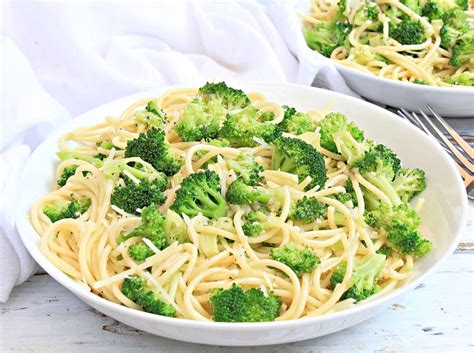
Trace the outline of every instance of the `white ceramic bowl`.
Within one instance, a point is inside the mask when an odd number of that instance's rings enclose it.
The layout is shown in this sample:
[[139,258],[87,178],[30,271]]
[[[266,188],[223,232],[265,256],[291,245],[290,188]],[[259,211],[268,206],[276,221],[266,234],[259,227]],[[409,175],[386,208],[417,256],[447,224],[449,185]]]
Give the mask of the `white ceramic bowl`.
[[[474,87],[437,87],[403,82],[380,77],[355,70],[341,64],[337,61],[328,58],[315,51],[308,51],[304,50],[300,55],[309,55],[314,56],[311,61],[329,62],[333,64],[342,75],[348,86],[355,92],[363,97],[379,103],[385,104],[397,108],[404,108],[410,111],[417,111],[422,110],[427,111],[427,106],[431,106],[435,112],[445,117],[474,117]],[[295,0],[294,5],[296,11],[303,13],[308,13],[310,8],[310,0]],[[301,37],[304,42],[303,35],[301,31]],[[306,58],[298,58],[302,61]]]
[[324,110],[328,105],[332,105],[331,109],[345,114],[365,131],[368,137],[393,148],[407,167],[421,167],[427,172],[427,188],[423,194],[426,202],[421,212],[423,233],[433,242],[433,250],[415,264],[412,278],[408,284],[386,295],[347,310],[320,317],[288,321],[261,323],[225,323],[203,322],[163,317],[131,309],[108,301],[88,292],[50,263],[38,248],[39,237],[29,222],[29,211],[35,200],[51,190],[54,180],[55,155],[58,137],[65,132],[78,127],[102,121],[105,116],[117,114],[139,98],[158,96],[163,91],[157,91],[134,95],[101,106],[79,117],[53,134],[34,151],[27,163],[20,181],[19,204],[16,214],[17,226],[25,246],[40,266],[65,287],[82,300],[103,313],[133,327],[158,335],[179,340],[207,344],[235,346],[279,344],[312,338],[338,331],[361,322],[383,310],[398,297],[412,289],[426,278],[455,248],[467,214],[467,203],[465,190],[453,163],[437,143],[405,121],[383,109],[363,101],[330,91],[295,85],[257,84],[233,84],[247,91],[258,91],[264,93],[269,100],[292,106],[303,111],[313,108]]

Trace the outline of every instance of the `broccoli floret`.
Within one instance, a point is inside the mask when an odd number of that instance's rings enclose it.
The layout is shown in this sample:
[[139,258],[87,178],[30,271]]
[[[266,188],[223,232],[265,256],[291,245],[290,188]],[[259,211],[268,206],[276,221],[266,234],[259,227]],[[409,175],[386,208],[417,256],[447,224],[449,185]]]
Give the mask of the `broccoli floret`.
[[177,160],[171,151],[168,143],[166,140],[164,131],[155,127],[144,133],[140,133],[138,138],[128,141],[125,153],[125,157],[138,157],[152,165],[156,170],[161,171],[170,176],[176,173],[181,168],[181,161]]
[[163,316],[174,317],[176,316],[176,311],[174,307],[158,298],[154,292],[148,288],[144,279],[134,276],[135,277],[125,278],[122,285],[122,292],[126,297],[140,305],[145,312],[147,312]]
[[310,197],[304,196],[302,199],[298,200],[291,210],[290,215],[290,219],[297,221],[300,221],[307,224],[313,222],[320,217],[324,215],[327,209],[326,205],[321,203],[314,197]]
[[429,18],[430,22],[432,20],[443,19],[446,14],[453,10],[466,11],[468,8],[468,3],[467,5],[468,0],[428,0],[425,4],[422,10],[422,15]]
[[345,116],[340,113],[333,113],[328,114],[317,124],[319,125],[321,138],[320,143],[322,147],[334,153],[338,153],[338,149],[334,140],[334,134],[344,131],[348,131],[356,141],[360,142],[364,140],[364,135],[362,131],[352,122],[348,123]]
[[261,122],[258,117],[262,114],[258,109],[251,105],[237,112],[232,112],[228,114],[219,135],[228,140],[233,146],[240,147],[250,147],[258,145],[254,139],[255,137],[265,141],[270,142],[281,135],[281,129],[279,126],[266,122]]
[[118,174],[122,176],[123,184],[116,185],[111,196],[111,203],[129,213],[136,214],[138,209],[155,204],[162,204],[165,199],[163,192],[166,188],[168,184],[168,180],[165,174],[154,169],[151,164],[144,162],[137,158],[123,158],[104,162],[102,170],[105,174],[111,176]]
[[474,86],[474,73],[464,72],[463,73],[451,77],[444,82],[454,85]]
[[139,123],[146,124],[149,126],[157,128],[161,127],[167,120],[166,116],[162,109],[159,107],[155,101],[149,101],[146,106],[144,110],[137,111],[135,114],[135,120]]
[[365,220],[367,224],[377,229],[387,235],[387,245],[395,249],[403,254],[410,254],[422,256],[431,249],[431,242],[423,238],[418,231],[419,226],[421,221],[419,216],[416,211],[412,209],[407,203],[392,207],[385,205],[381,205],[376,209],[365,214]]
[[395,179],[392,183],[395,190],[399,196],[402,202],[407,202],[424,190],[426,187],[425,172],[420,169],[401,169],[398,173]]
[[224,82],[216,83],[208,83],[203,86],[199,89],[199,95],[203,100],[205,102],[216,101],[223,105],[227,110],[240,109],[244,108],[251,103],[248,97],[242,90],[229,87]]
[[[373,255],[368,255],[361,259],[356,261],[349,284],[349,288],[344,293],[341,298],[342,300],[352,298],[357,302],[364,300],[376,293],[381,289],[377,284],[377,279],[385,264],[386,256],[382,254],[375,254]],[[346,270],[346,263],[342,262],[336,269],[331,278],[331,284],[334,290],[337,284],[342,283]]]
[[467,32],[459,36],[452,50],[452,56],[449,62],[452,66],[456,67],[460,67],[466,63],[470,68],[474,68],[474,29],[472,29]]
[[[152,205],[142,209],[141,216],[141,224],[131,232],[117,239],[119,243],[136,236],[149,239],[160,251],[168,246],[165,235],[165,228],[166,218],[160,214],[156,206]],[[144,243],[139,243],[131,246],[128,251],[131,257],[138,261],[142,261],[148,257],[156,253]]]
[[419,257],[423,256],[430,250],[432,245],[430,241],[426,239],[423,239],[421,235],[418,230],[414,229],[408,224],[402,223],[404,222],[393,220],[389,230],[389,234],[387,238],[387,242],[391,247],[396,249],[403,254],[410,254],[415,255]]
[[257,222],[248,222],[250,223],[245,223],[242,227],[244,234],[249,237],[255,237],[260,235],[263,231],[263,227],[261,223]]
[[197,97],[189,104],[186,107],[176,126],[176,131],[183,141],[198,141],[202,140],[209,141],[217,137],[222,124],[226,116],[226,112],[238,109],[242,109],[250,104],[250,100],[242,90],[235,89],[227,86],[223,81],[219,83],[207,83],[199,89]]
[[246,290],[234,283],[229,289],[217,289],[212,292],[209,302],[212,308],[212,319],[217,322],[257,322],[274,321],[280,312],[281,302],[279,298],[272,293],[265,295],[259,288],[253,288]]
[[379,54],[375,52],[368,46],[362,46],[355,48],[351,48],[351,54],[353,54],[356,62],[362,65],[366,65],[370,62],[375,61],[379,61],[388,64],[389,62],[386,58]]
[[312,179],[306,189],[308,190],[318,185],[318,186],[322,187],[327,180],[326,169],[323,156],[311,145],[299,139],[283,137],[281,137],[275,141],[272,159],[272,169],[294,174],[298,176],[300,182],[304,180],[309,175]]
[[358,27],[364,25],[366,21],[373,21],[367,28],[375,31],[379,30],[383,25],[378,21],[379,7],[375,2],[371,1],[366,1],[363,6],[360,7],[356,12],[353,20],[353,24]]
[[138,214],[137,209],[141,209],[148,206],[156,204],[161,204],[166,200],[163,192],[166,188],[167,183],[158,178],[150,181],[150,180],[145,179],[137,183],[126,176],[123,177],[124,185],[116,185],[111,196],[111,204],[116,206],[129,213],[134,214]]
[[241,152],[236,159],[226,159],[227,167],[235,171],[237,176],[242,179],[245,184],[254,186],[261,182],[263,178],[262,174],[264,169],[261,165],[256,162],[254,156],[250,153],[245,152]]
[[168,183],[168,180],[165,174],[154,169],[152,165],[140,159],[136,157],[134,158],[122,158],[111,160],[105,161],[101,169],[103,173],[112,178],[115,175],[124,175],[134,177],[140,180],[148,180],[150,181],[158,179],[163,185],[163,189],[165,189]]
[[351,179],[348,179],[348,180],[344,186],[347,192],[343,193],[338,193],[334,195],[334,198],[339,201],[343,203],[345,203],[351,201],[354,207],[358,206],[358,202],[357,198]]
[[416,84],[426,85],[429,85],[429,82],[423,79],[416,79],[412,82]]
[[422,12],[422,7],[420,4],[419,0],[401,0],[401,4],[402,3],[409,8],[414,12],[417,14],[421,14]]
[[43,212],[53,223],[58,221],[62,219],[68,218],[77,219],[78,217],[89,209],[91,202],[90,198],[83,198],[81,201],[72,196],[72,201],[67,201],[63,200],[57,201],[53,204],[44,205]]
[[177,190],[175,201],[170,208],[179,214],[183,213],[194,217],[200,213],[206,217],[211,218],[218,218],[227,215],[228,206],[224,198],[221,194],[221,190],[219,176],[214,172],[208,170],[196,173],[190,175],[183,180],[181,184],[181,188]]
[[386,245],[382,245],[376,252],[377,254],[381,254],[386,256],[390,256],[392,253],[392,248]]
[[264,188],[260,187],[251,186],[246,184],[242,178],[238,178],[233,182],[231,183],[228,189],[226,194],[226,198],[229,203],[239,205],[246,204],[254,202],[260,202],[265,204],[269,202],[271,198],[272,194]]
[[316,130],[317,123],[306,114],[296,111],[296,109],[287,106],[283,106],[284,114],[284,118],[279,124],[279,125],[283,131],[296,135],[300,135],[306,132],[312,132]]
[[[397,205],[401,203],[401,199],[395,190],[392,184],[392,181],[400,169],[400,161],[394,152],[386,146],[379,144],[380,145],[373,146],[366,152],[362,158],[353,164],[353,167],[358,168],[360,173],[371,183],[380,189],[388,197],[392,204]],[[372,197],[376,197],[370,191],[366,190],[363,197],[367,199],[367,208],[370,209],[377,206],[378,202]]]
[[78,167],[78,165],[71,165],[67,167],[63,169],[63,170],[60,177],[57,180],[57,184],[60,186],[64,186],[69,178],[74,175]]
[[185,107],[185,108],[175,127],[176,131],[183,141],[209,141],[216,138],[219,132],[221,123],[225,117],[225,108],[215,102],[205,104],[202,100],[195,99]]
[[391,37],[401,44],[406,45],[414,45],[423,43],[426,40],[425,35],[425,30],[423,26],[420,21],[408,19],[403,19],[400,23],[394,26],[391,26],[390,37]]
[[63,161],[67,160],[72,159],[82,160],[91,164],[95,166],[96,167],[101,167],[103,163],[100,159],[96,158],[93,156],[80,153],[71,151],[61,151],[56,153],[62,162]]
[[251,237],[258,236],[262,233],[264,229],[264,225],[267,215],[259,211],[250,211],[245,215],[245,219],[246,223],[242,227],[245,235]]
[[289,267],[294,271],[297,276],[300,276],[304,273],[308,273],[314,270],[316,266],[320,261],[316,254],[307,247],[298,248],[295,244],[290,242],[286,244],[283,248],[273,248],[271,251],[271,257],[275,260],[281,262]]
[[309,47],[314,50],[327,57],[330,57],[335,48],[346,44],[346,39],[352,28],[352,26],[346,22],[337,22],[333,21],[331,22],[321,22],[310,28],[306,28],[303,30],[304,36]]

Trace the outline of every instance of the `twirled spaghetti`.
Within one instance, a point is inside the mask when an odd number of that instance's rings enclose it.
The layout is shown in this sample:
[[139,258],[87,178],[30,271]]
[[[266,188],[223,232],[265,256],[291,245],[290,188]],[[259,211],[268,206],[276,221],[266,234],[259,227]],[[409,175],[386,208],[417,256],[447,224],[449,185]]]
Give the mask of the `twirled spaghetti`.
[[[184,178],[204,169],[213,170],[220,178],[221,191],[223,195],[237,176],[226,161],[234,159],[244,151],[251,154],[264,170],[260,186],[278,195],[279,205],[278,212],[269,213],[264,231],[256,236],[247,236],[242,228],[251,205],[229,207],[225,216],[213,221],[203,216],[173,215],[186,225],[186,239],[169,243],[160,251],[145,237],[134,236],[121,242],[122,236],[140,225],[140,215],[127,212],[111,204],[111,196],[116,186],[123,182],[121,177],[110,177],[103,169],[103,165],[95,165],[83,157],[66,159],[57,166],[56,174],[59,179],[67,167],[78,166],[64,184],[38,201],[31,210],[31,222],[41,238],[40,249],[55,266],[92,292],[110,301],[137,309],[142,307],[122,293],[123,280],[135,275],[143,278],[156,296],[174,307],[177,317],[196,320],[211,320],[212,314],[209,298],[215,288],[229,288],[233,282],[245,288],[260,288],[266,293],[273,293],[283,302],[277,320],[287,320],[326,314],[353,306],[354,298],[340,299],[351,284],[351,275],[356,261],[368,255],[374,254],[386,244],[386,236],[363,223],[365,190],[369,189],[384,198],[383,192],[347,164],[343,156],[314,144],[324,158],[328,179],[324,187],[307,188],[311,181],[311,176],[300,181],[296,175],[271,169],[273,145],[257,139],[259,143],[249,147],[220,147],[201,141],[183,142],[174,128],[185,108],[198,94],[197,89],[175,89],[164,94],[160,97],[143,99],[131,105],[119,117],[107,117],[103,123],[74,130],[61,137],[59,144],[61,152],[72,152],[91,157],[101,154],[104,163],[121,159],[129,141],[150,129],[150,125],[137,120],[137,115],[149,101],[156,102],[166,115],[166,121],[162,127],[173,154],[183,162],[178,172],[170,176],[163,202],[158,206],[161,214],[167,215]],[[401,285],[408,279],[414,260],[413,255],[394,254],[387,256],[377,282],[383,293]],[[281,248],[290,243],[308,249],[319,257],[319,263],[314,269],[299,276],[287,265],[272,258],[270,252],[272,248]],[[315,197],[328,211],[314,222],[304,223],[293,221],[290,216],[294,203],[304,197]],[[86,199],[91,200],[86,212],[52,222],[44,212],[45,207],[59,201]],[[282,122],[284,112],[280,105],[266,101],[261,93],[248,93],[251,104],[264,112],[272,112],[271,125]],[[142,261],[133,260],[128,251],[131,246],[143,241],[153,250],[153,254]],[[358,206],[351,201],[343,203],[333,196],[346,192],[344,186],[349,179],[352,183]],[[340,284],[334,287],[330,279],[337,266],[346,262],[346,274]],[[207,237],[217,238],[217,253],[210,253],[204,248]],[[322,114],[313,112],[308,115],[316,124],[322,119]],[[103,148],[103,141],[112,142],[107,148]],[[140,158],[132,158],[129,162],[140,162]]]
[[471,47],[464,55],[471,58],[462,61],[453,59],[453,50],[461,51],[462,36],[469,37],[468,42],[472,43],[473,19],[472,3],[465,1],[412,0],[414,1],[397,0],[357,1],[335,0],[312,0],[310,13],[301,15],[304,22],[306,37],[309,46],[345,66],[366,73],[389,79],[436,86],[473,85],[474,79],[474,57],[471,43],[467,45]]

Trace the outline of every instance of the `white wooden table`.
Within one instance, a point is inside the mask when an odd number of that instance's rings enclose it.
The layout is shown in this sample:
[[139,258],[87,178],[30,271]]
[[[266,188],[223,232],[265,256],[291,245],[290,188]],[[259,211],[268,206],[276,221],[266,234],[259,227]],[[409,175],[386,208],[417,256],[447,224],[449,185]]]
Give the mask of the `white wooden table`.
[[[375,353],[405,352],[428,353],[455,353],[474,352],[473,310],[474,262],[474,202],[470,201],[469,219],[456,252],[425,282],[377,317],[343,331],[324,337],[285,345],[237,348],[207,346],[184,343],[150,335],[120,323],[96,311],[80,301],[46,274],[36,275],[22,285],[14,289],[10,299],[6,304],[1,305],[0,332],[0,352],[61,352],[134,352],[145,353],[149,352],[237,353],[251,352],[262,353],[320,353],[370,352]],[[471,141],[473,135],[474,119],[449,120],[453,126]]]

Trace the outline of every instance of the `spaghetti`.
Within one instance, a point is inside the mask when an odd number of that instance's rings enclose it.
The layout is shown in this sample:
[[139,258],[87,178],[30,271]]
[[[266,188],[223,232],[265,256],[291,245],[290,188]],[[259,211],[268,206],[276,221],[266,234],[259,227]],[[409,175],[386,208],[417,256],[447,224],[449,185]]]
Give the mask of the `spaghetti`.
[[[173,307],[178,318],[208,321],[212,319],[212,310],[208,299],[216,288],[229,288],[234,282],[245,288],[262,288],[265,293],[272,292],[282,301],[282,307],[277,320],[287,320],[326,314],[354,306],[354,298],[341,299],[351,284],[351,276],[356,260],[375,253],[386,244],[386,237],[363,223],[365,188],[383,194],[378,188],[348,166],[341,155],[316,147],[324,156],[329,178],[324,187],[307,189],[312,177],[300,181],[296,175],[271,169],[272,145],[262,141],[254,147],[218,147],[202,141],[183,142],[174,128],[184,109],[198,94],[198,89],[174,89],[157,98],[142,99],[131,105],[119,117],[109,117],[99,124],[74,130],[62,136],[59,142],[61,152],[76,153],[91,157],[101,155],[104,163],[122,159],[128,142],[151,127],[137,120],[138,112],[151,100],[166,114],[166,121],[162,127],[172,152],[183,161],[179,171],[170,177],[165,199],[158,209],[171,223],[169,211],[184,178],[204,169],[216,171],[220,178],[221,191],[223,195],[237,176],[225,161],[235,159],[243,150],[251,154],[265,169],[260,186],[279,195],[280,210],[269,215],[263,232],[256,236],[247,236],[243,229],[248,205],[229,207],[225,216],[213,221],[201,215],[173,214],[186,227],[186,239],[176,239],[160,250],[146,237],[135,236],[122,241],[122,237],[140,225],[140,215],[127,212],[111,204],[111,196],[116,186],[123,182],[122,178],[112,178],[104,172],[102,167],[84,159],[70,158],[63,161],[57,166],[56,174],[59,179],[66,168],[76,165],[77,169],[67,182],[38,201],[31,210],[31,222],[41,238],[40,247],[45,256],[58,268],[90,291],[108,300],[136,309],[142,307],[122,293],[122,282],[133,275],[143,278],[156,296]],[[320,263],[311,271],[298,276],[292,268],[270,256],[271,248],[281,248],[290,243],[308,249],[318,256]],[[377,282],[383,293],[401,285],[408,279],[413,265],[413,256],[393,254],[386,259]],[[294,203],[304,197],[314,197],[327,207],[327,213],[316,221],[304,224],[291,220],[290,214]],[[90,199],[90,206],[82,214],[52,222],[44,212],[45,206],[60,202],[84,199]],[[282,122],[283,110],[278,104],[267,102],[262,94],[248,93],[251,104],[273,114],[272,124]],[[131,246],[144,241],[154,254],[139,262],[131,257],[128,250]],[[345,192],[344,184],[350,179],[359,204],[338,201],[334,196]],[[333,288],[330,278],[340,263],[346,263],[346,274],[340,284]],[[216,238],[217,253],[209,252],[205,244],[211,238]],[[310,114],[316,124],[322,114]],[[103,141],[110,141],[112,147],[104,147]]]
[[[473,21],[474,17],[472,9],[464,11],[459,8],[446,10],[444,15],[432,13],[435,6],[457,6],[455,1],[438,1],[422,1],[384,0],[370,1],[312,0],[310,13],[301,15],[304,23],[306,40],[311,48],[349,68],[381,77],[400,81],[437,86],[474,85],[474,57],[472,52],[464,54],[472,58],[461,62],[453,59],[453,49],[460,40],[462,33],[468,32],[472,42]],[[472,4],[465,0],[465,6],[470,8]]]

